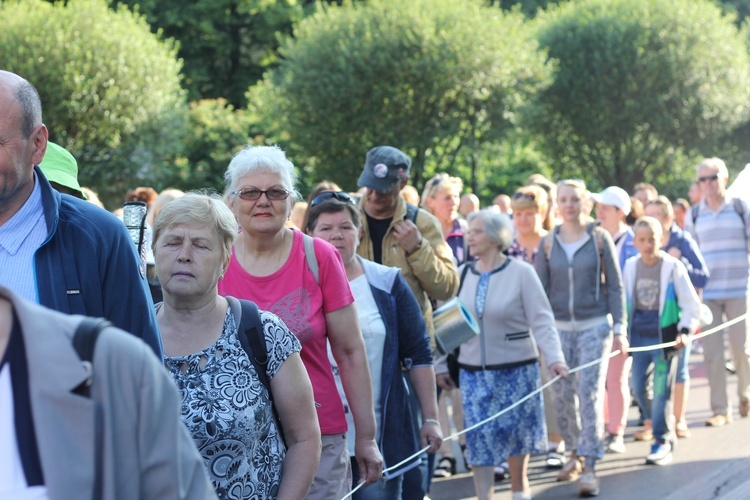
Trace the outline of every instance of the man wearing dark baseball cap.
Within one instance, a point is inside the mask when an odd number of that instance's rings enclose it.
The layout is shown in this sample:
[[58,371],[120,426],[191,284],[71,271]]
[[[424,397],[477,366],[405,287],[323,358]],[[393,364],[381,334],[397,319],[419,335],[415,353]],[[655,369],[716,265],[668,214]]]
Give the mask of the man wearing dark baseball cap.
[[430,336],[434,340],[431,303],[429,299],[448,300],[456,294],[459,280],[450,249],[444,239],[438,220],[428,212],[406,203],[399,191],[408,183],[411,161],[407,155],[398,149],[390,146],[377,146],[368,151],[363,171],[358,180],[358,186],[368,188],[360,203],[363,218],[363,237],[357,252],[364,257],[387,266],[399,267],[418,301],[424,314]]

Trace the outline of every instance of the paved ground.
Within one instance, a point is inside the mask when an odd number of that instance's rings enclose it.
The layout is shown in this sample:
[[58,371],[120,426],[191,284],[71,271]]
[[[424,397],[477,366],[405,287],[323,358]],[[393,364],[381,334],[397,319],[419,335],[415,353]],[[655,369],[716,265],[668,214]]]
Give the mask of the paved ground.
[[[609,454],[598,464],[598,472],[601,482],[600,500],[638,499],[699,500],[709,499],[750,500],[750,418],[741,419],[737,412],[736,377],[729,375],[730,390],[735,407],[734,422],[721,428],[706,428],[704,422],[710,416],[708,387],[701,363],[702,355],[693,354],[690,365],[692,383],[687,415],[693,437],[678,441],[672,464],[662,467],[644,465],[644,457],[648,454],[650,443],[632,441],[632,436],[638,429],[633,427],[637,422],[637,410],[631,406],[625,440],[628,452],[621,455]],[[530,482],[535,499],[567,499],[578,498],[577,483],[559,483],[555,481],[556,471],[545,470],[543,457],[532,457],[529,473]],[[434,500],[475,499],[471,473],[465,473],[433,481],[430,498]],[[495,483],[495,499],[510,499],[509,480]]]

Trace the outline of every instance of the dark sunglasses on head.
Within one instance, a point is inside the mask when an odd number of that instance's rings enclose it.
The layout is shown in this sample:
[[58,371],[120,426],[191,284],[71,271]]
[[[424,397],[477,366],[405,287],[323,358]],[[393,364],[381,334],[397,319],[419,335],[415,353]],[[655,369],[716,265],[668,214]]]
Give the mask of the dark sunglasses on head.
[[260,199],[263,194],[266,194],[267,198],[274,201],[284,200],[288,198],[291,192],[281,188],[273,188],[266,190],[260,190],[256,188],[246,188],[248,189],[243,189],[232,192],[231,195],[238,195],[242,200],[251,201],[255,201]]
[[535,195],[532,193],[515,192],[512,199],[517,200],[523,198],[533,201],[537,200],[536,199]]
[[715,174],[710,176],[698,177],[698,182],[701,183],[710,181],[714,181],[719,179],[719,174]]
[[340,191],[339,192],[333,191],[324,191],[317,195],[310,203],[310,207],[313,207],[319,204],[331,199],[335,199],[347,203],[356,204],[354,200],[348,193]]

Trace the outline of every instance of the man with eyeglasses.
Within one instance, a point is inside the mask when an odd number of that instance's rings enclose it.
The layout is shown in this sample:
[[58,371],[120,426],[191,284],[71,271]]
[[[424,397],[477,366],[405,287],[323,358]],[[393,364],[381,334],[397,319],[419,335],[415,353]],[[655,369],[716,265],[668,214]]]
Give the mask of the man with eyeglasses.
[[[703,290],[703,298],[713,314],[713,321],[709,329],[747,313],[747,292],[749,272],[750,228],[747,202],[737,198],[729,198],[726,193],[728,171],[724,161],[718,158],[703,159],[697,169],[697,178],[703,198],[685,218],[685,229],[691,233],[697,242],[705,260],[711,277]],[[712,416],[705,425],[715,427],[724,425],[732,421],[732,410],[727,393],[723,335],[718,333],[703,338],[704,357],[710,389]],[[750,406],[750,346],[748,342],[747,319],[726,328],[738,380],[739,410],[740,416],[747,417]]]

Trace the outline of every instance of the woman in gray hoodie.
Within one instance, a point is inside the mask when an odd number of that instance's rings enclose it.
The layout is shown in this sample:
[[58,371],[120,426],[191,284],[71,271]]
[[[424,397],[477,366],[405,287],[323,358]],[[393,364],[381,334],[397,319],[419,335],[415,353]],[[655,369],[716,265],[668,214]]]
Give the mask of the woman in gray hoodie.
[[602,362],[587,368],[553,385],[557,423],[568,450],[573,450],[570,459],[558,475],[558,481],[574,480],[580,476],[579,489],[581,496],[596,496],[599,492],[599,482],[594,470],[596,461],[604,456],[603,436],[604,432],[603,401],[609,353],[612,347],[626,351],[628,346],[625,321],[625,303],[621,275],[613,242],[608,232],[598,227],[589,217],[589,193],[582,181],[567,180],[558,183],[557,201],[563,222],[542,240],[535,267],[552,306],[565,358],[570,366],[578,366],[604,357]]

